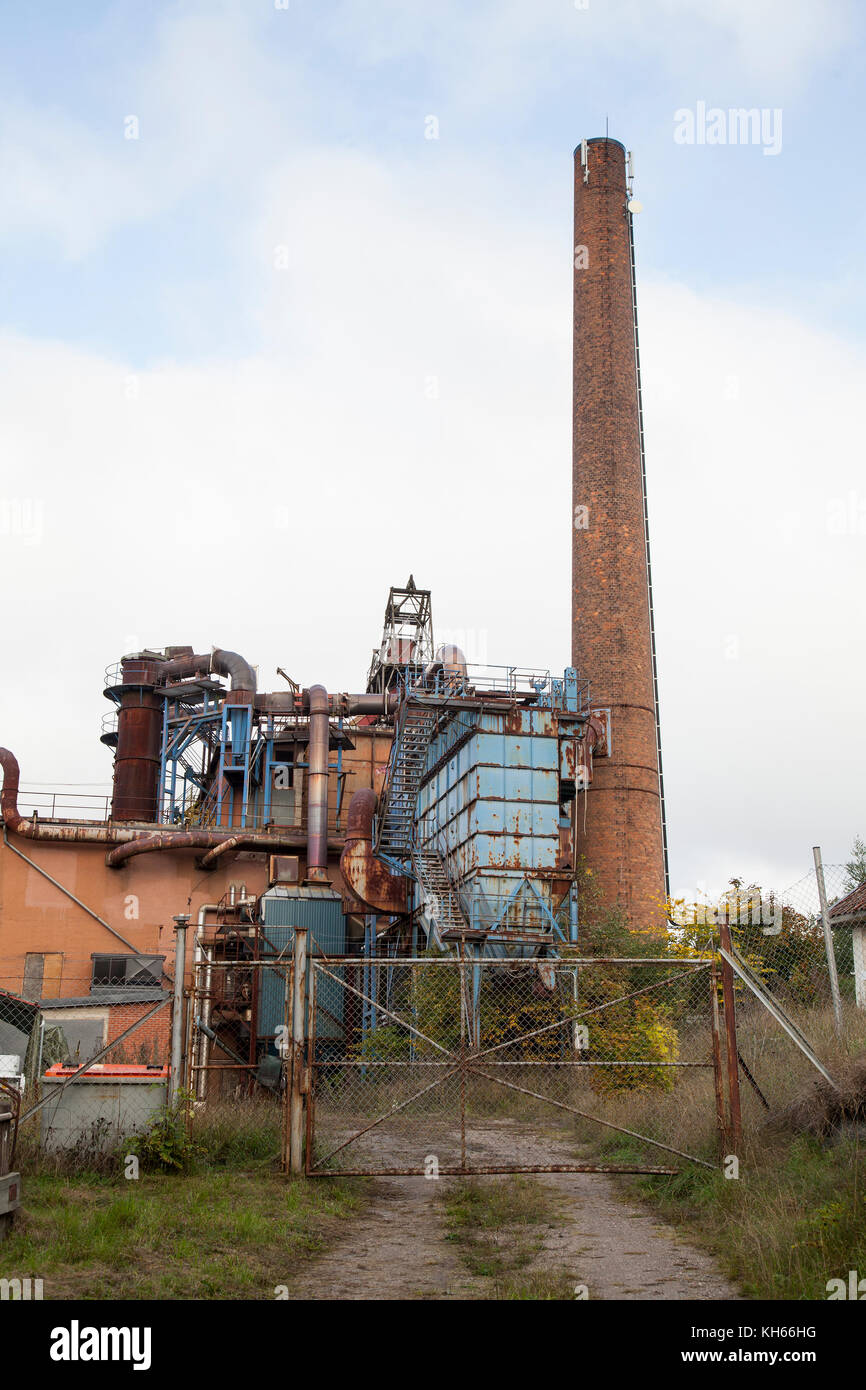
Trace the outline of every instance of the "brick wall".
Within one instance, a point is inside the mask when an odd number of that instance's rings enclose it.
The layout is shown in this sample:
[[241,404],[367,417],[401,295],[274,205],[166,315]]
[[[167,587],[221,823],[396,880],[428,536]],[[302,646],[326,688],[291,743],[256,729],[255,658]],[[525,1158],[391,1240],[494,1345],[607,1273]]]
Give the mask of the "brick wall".
[[585,833],[580,810],[578,844],[608,903],[621,902],[634,926],[656,924],[665,889],[646,562],[624,148],[616,140],[589,140],[587,181],[579,147],[575,154],[575,198],[573,486],[573,663],[590,680],[592,703],[612,708],[613,756],[598,761],[588,798]]

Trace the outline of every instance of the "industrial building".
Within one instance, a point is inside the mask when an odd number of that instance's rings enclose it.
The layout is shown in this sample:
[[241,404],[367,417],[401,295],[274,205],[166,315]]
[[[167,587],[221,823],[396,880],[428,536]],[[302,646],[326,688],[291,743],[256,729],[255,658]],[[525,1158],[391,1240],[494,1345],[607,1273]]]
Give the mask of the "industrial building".
[[[34,1002],[91,1053],[118,1033],[117,1005],[146,1011],[164,995],[175,970],[173,916],[188,912],[196,930],[184,969],[199,1028],[194,1051],[201,1069],[214,1049],[254,1068],[272,1051],[282,1005],[243,963],[284,953],[294,926],[308,926],[313,953],[398,957],[433,950],[491,957],[549,957],[580,936],[579,864],[589,868],[605,905],[619,905],[636,928],[657,926],[666,887],[666,857],[641,405],[630,172],[623,145],[606,138],[583,141],[574,156],[575,257],[574,296],[573,619],[572,665],[563,671],[470,666],[460,649],[435,642],[431,592],[409,581],[391,589],[366,682],[347,673],[347,691],[327,691],[310,672],[309,684],[262,691],[254,664],[236,652],[176,645],[126,654],[106,672],[103,742],[115,752],[111,803],[104,818],[65,815],[56,800],[46,813],[20,811],[19,767],[13,752],[1,748],[3,841],[0,845],[0,988]],[[165,1012],[153,1020],[153,1064],[166,1062]],[[336,1029],[364,1028],[365,1020],[340,1017]]]

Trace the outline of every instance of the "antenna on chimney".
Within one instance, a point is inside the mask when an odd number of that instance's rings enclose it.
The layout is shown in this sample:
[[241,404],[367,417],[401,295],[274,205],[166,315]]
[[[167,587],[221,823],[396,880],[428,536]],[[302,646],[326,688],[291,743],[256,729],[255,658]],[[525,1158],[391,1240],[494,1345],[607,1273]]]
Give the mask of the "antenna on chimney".
[[634,169],[632,152],[628,151],[626,156],[627,164],[627,191],[629,200],[633,197]]
[[584,184],[588,183],[589,174],[588,159],[588,143],[586,139],[582,139],[580,148],[581,158],[581,164],[584,170],[583,179]]

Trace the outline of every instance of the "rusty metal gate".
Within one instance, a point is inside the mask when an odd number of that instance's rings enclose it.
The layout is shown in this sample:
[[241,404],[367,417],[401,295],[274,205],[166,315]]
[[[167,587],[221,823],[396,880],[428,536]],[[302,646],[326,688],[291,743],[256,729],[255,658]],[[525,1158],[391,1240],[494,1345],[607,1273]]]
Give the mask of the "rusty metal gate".
[[[304,1169],[310,1175],[459,1175],[548,1171],[672,1173],[671,1158],[714,1167],[711,1156],[690,1153],[677,1142],[680,1118],[687,1113],[715,1116],[724,1150],[731,1137],[730,1094],[726,1103],[716,965],[714,959],[630,958],[495,959],[467,956],[407,959],[311,959],[305,996],[305,1045],[294,1069],[296,1091],[306,1099]],[[610,1161],[598,1162],[593,1138],[604,1129]]]

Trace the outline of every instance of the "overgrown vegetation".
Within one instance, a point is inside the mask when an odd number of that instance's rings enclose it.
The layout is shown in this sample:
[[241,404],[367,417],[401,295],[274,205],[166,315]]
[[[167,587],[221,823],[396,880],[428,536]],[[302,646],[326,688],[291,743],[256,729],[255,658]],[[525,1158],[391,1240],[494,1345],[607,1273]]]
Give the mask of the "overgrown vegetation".
[[462,1180],[447,1188],[442,1199],[448,1240],[454,1243],[465,1266],[472,1275],[491,1282],[484,1296],[496,1300],[563,1300],[573,1298],[574,1281],[567,1273],[532,1267],[542,1248],[544,1229],[558,1221],[555,1196],[541,1184],[525,1176],[516,1175],[502,1180]]
[[827,1298],[827,1280],[866,1268],[866,1214],[863,1192],[866,1181],[866,1146],[845,1137],[831,1148],[808,1136],[792,1138],[765,1135],[745,1145],[739,1180],[726,1180],[721,1174],[685,1165],[677,1178],[645,1178],[639,1186],[664,1215],[686,1225],[692,1238],[699,1239],[717,1254],[727,1274],[739,1283],[748,1298],[813,1300]]
[[[96,1148],[71,1154],[43,1154],[24,1130],[18,1162],[24,1173],[24,1208],[12,1234],[0,1246],[0,1277],[43,1278],[45,1299],[230,1299],[275,1298],[277,1286],[290,1286],[299,1262],[319,1253],[339,1236],[342,1223],[363,1206],[365,1186],[348,1180],[288,1180],[279,1172],[280,1107],[269,1098],[216,1107],[196,1117],[191,1139],[176,1115],[109,1153]],[[138,1179],[125,1177],[130,1154],[140,1158]]]
[[[761,1020],[761,1034],[741,1036],[762,1087],[774,1102],[769,1117],[741,1078],[745,1136],[736,1180],[723,1175],[707,1073],[680,1074],[675,1091],[668,1095],[633,1093],[612,1098],[605,1108],[604,1117],[675,1146],[714,1165],[712,1171],[670,1156],[677,1176],[624,1179],[635,1192],[718,1257],[723,1268],[749,1298],[818,1299],[826,1297],[826,1281],[866,1267],[866,1139],[860,1137],[866,1115],[866,1065],[862,1057],[852,1060],[835,1041],[831,1010],[812,1011],[810,1034],[839,1084],[839,1091],[823,1082],[771,1020]],[[654,1151],[624,1136],[581,1121],[575,1130],[583,1152],[601,1161],[647,1163]],[[866,1019],[852,1009],[847,1032],[850,1047],[863,1048]],[[657,1150],[654,1157],[664,1163],[664,1151]]]

